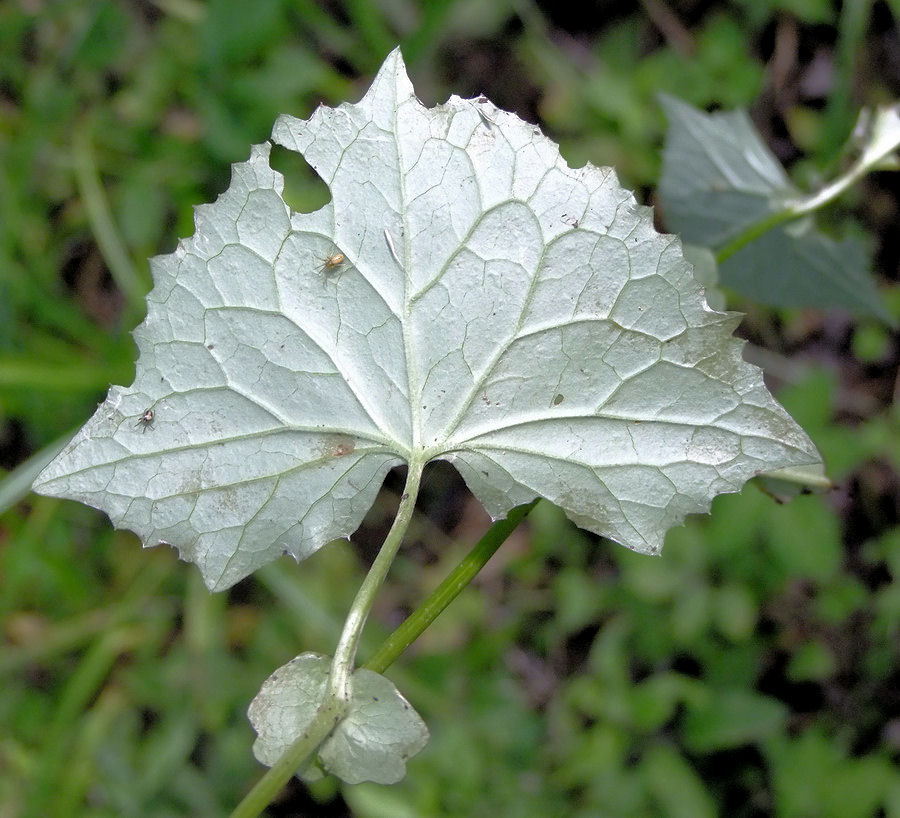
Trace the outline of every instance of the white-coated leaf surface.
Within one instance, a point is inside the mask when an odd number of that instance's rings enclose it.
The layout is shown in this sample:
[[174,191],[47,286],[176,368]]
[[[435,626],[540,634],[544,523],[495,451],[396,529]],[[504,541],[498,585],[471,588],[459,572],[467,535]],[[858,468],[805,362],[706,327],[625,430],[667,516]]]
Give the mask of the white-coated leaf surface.
[[308,121],[282,116],[274,127],[273,141],[301,153],[331,188],[332,202],[313,214],[292,213],[282,198],[282,178],[268,166],[269,145],[254,146],[249,161],[235,166],[230,187],[215,203],[196,209],[196,234],[154,262],[147,320],[134,332],[140,352],[134,385],[113,388],[93,417],[35,483],[37,491],[81,500],[106,511],[117,526],[135,530],[146,544],[170,543],[199,566],[210,588],[224,589],[285,551],[301,559],[332,539],[351,535],[369,507],[388,468],[406,461],[450,460],[494,518],[539,495],[558,503],[577,524],[641,552],[658,553],[667,529],[760,472],[819,461],[813,444],[765,390],[760,371],[744,362],[732,331],[738,318],[709,310],[676,238],[655,233],[650,210],[637,204],[608,167],[569,168],[541,131],[479,97],[426,108],[414,97],[399,51],[394,51],[360,103],[318,109]]
[[[421,718],[387,678],[370,670],[357,669],[352,676],[352,697],[348,713],[317,751],[317,764],[302,773],[307,780],[316,780],[320,768],[351,784],[367,781],[392,785],[403,778],[407,760],[424,748],[428,739],[428,730]],[[331,661],[327,656],[306,652],[275,671],[264,683],[250,706],[248,715],[258,737],[253,747],[254,755],[262,763],[272,767],[293,742],[312,721],[324,697]]]

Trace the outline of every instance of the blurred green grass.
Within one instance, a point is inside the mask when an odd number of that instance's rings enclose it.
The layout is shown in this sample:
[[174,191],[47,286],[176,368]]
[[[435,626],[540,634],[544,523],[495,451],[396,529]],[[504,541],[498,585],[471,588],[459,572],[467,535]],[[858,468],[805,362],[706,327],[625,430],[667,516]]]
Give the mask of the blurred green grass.
[[[821,448],[839,491],[780,507],[754,488],[716,501],[712,515],[672,532],[661,559],[642,557],[579,532],[546,504],[404,659],[388,672],[429,723],[433,740],[396,788],[295,785],[271,815],[449,816],[812,816],[900,818],[900,698],[900,538],[896,517],[900,424],[887,384],[897,345],[877,327],[845,325],[840,332],[804,313],[764,313],[752,308],[745,332],[785,362],[780,397]],[[235,0],[21,2],[0,5],[0,463],[8,470],[83,423],[111,383],[130,383],[135,349],[129,332],[144,314],[139,291],[151,287],[146,260],[193,232],[191,207],[213,199],[227,184],[230,165],[267,137],[278,112],[306,116],[317,105],[358,98],[388,51],[399,41],[418,92],[427,104],[483,92],[498,104],[542,124],[574,166],[588,160],[616,167],[624,183],[648,192],[656,181],[664,123],[654,95],[665,90],[699,105],[759,106],[779,95],[761,55],[767,41],[793,31],[807,47],[836,45],[832,95],[786,106],[779,141],[803,146],[800,174],[829,166],[854,120],[846,97],[859,61],[874,59],[872,28],[818,0],[718,3],[706,11],[673,2],[674,20],[659,16],[660,3],[612,4],[596,13],[528,3],[262,1],[249,8]],[[357,548],[330,546],[299,567],[284,559],[226,594],[208,595],[194,570],[163,549],[141,551],[132,534],[112,531],[104,517],[81,506],[29,495],[0,517],[0,817],[226,815],[259,774],[244,710],[266,675],[301,650],[329,652],[363,571]],[[418,532],[366,635],[368,649],[443,576],[485,523],[452,476],[437,472]],[[294,207],[316,208],[328,193],[302,163],[282,156]],[[360,533],[362,552],[379,537],[392,499],[386,493]],[[861,95],[871,102],[892,93],[871,71]]]

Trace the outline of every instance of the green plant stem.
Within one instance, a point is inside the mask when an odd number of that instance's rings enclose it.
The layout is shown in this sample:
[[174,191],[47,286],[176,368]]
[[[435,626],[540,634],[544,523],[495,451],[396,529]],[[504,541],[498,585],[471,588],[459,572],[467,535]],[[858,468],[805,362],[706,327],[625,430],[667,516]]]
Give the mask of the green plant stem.
[[23,815],[62,815],[67,813],[54,808],[69,779],[68,772],[74,738],[78,733],[75,727],[86,711],[87,703],[102,693],[111,668],[119,658],[152,641],[152,633],[157,624],[141,615],[141,608],[155,594],[169,572],[169,563],[151,562],[140,572],[119,603],[110,609],[105,629],[85,652],[69,677],[52,713],[45,721],[40,754],[34,756],[30,774],[31,786]]
[[537,503],[536,499],[530,503],[512,509],[506,518],[497,521],[442,582],[396,630],[386,639],[371,658],[362,667],[382,674],[402,653],[468,585],[522,520],[527,516]]
[[146,286],[133,264],[116,227],[100,182],[92,150],[88,124],[75,131],[73,150],[73,162],[78,189],[84,203],[95,238],[112,276],[116,284],[125,296],[131,309],[138,312],[143,309]]
[[857,160],[841,175],[818,191],[809,195],[783,201],[782,208],[748,227],[740,234],[716,252],[716,261],[720,265],[741,249],[773,228],[802,218],[836,199],[846,190],[856,183],[884,158],[884,153],[863,150]]
[[35,391],[76,393],[81,392],[94,392],[107,388],[111,377],[116,377],[107,362],[95,365],[79,360],[78,365],[64,364],[51,364],[33,359],[17,359],[11,356],[0,356],[0,387]]
[[842,4],[837,26],[837,40],[835,52],[833,77],[822,125],[822,135],[823,155],[830,161],[835,160],[853,125],[853,87],[858,70],[859,56],[865,40],[866,31],[871,19],[871,0],[846,0]]
[[[71,440],[73,433],[69,432],[64,435],[34,454],[0,479],[0,514],[4,513],[16,503],[23,499],[30,492],[33,481],[40,472],[64,447]],[[0,668],[9,654],[6,649],[3,656],[0,660]]]
[[793,221],[797,217],[790,210],[786,209],[772,214],[751,225],[736,237],[715,252],[716,263],[720,266],[729,258],[746,246],[777,226]]
[[360,637],[378,590],[383,582],[403,540],[411,520],[420,484],[424,461],[414,461],[409,464],[406,482],[397,514],[383,545],[365,578],[352,604],[336,649],[323,702],[319,707],[313,720],[276,763],[256,784],[231,814],[231,818],[254,818],[260,814],[294,774],[305,767],[314,752],[346,715],[352,695],[352,674]]
[[824,473],[818,474],[813,467],[795,467],[776,470],[758,475],[758,479],[779,480],[796,486],[800,489],[816,492],[828,491],[834,488],[834,484]]
[[873,157],[868,151],[863,151],[859,158],[839,177],[815,193],[792,201],[787,203],[787,211],[792,218],[799,218],[813,212],[828,203],[834,200],[846,190],[855,184],[872,169],[873,164],[883,158],[880,154]]
[[274,766],[259,780],[231,814],[229,818],[257,818],[294,774],[306,766],[307,761],[340,721],[346,712],[346,704],[326,695],[325,701],[319,708],[313,721],[288,749]]
[[406,533],[413,514],[415,502],[419,489],[424,463],[414,461],[409,464],[407,477],[397,515],[381,549],[359,590],[349,612],[333,659],[328,689],[330,695],[349,704],[352,693],[351,678],[361,633],[378,591],[383,582]]

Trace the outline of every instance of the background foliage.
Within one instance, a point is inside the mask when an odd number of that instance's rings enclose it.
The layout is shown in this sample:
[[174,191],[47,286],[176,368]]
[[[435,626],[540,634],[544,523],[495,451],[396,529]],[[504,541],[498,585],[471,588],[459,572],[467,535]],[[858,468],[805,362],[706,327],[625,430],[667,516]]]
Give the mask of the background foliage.
[[[707,816],[900,817],[900,529],[897,524],[900,429],[895,401],[898,342],[879,325],[832,313],[770,310],[732,298],[728,306],[749,311],[741,330],[781,399],[822,450],[837,490],[780,506],[753,487],[715,502],[712,515],[670,533],[662,558],[643,557],[579,532],[550,506],[540,506],[470,588],[389,673],[428,722],[433,739],[396,788],[291,785],[271,816]],[[860,106],[900,97],[898,4],[799,0],[574,4],[461,0],[315,3],[310,0],[233,1],[17,0],[0,5],[0,466],[9,470],[82,423],[111,383],[131,383],[134,349],[129,333],[142,316],[141,295],[151,287],[145,259],[192,232],[191,205],[212,200],[227,184],[230,165],[267,137],[278,112],[307,116],[315,105],[357,98],[397,41],[425,104],[478,93],[544,127],[571,163],[609,164],[648,202],[658,179],[664,119],[655,95],[664,90],[700,106],[746,107],[797,183],[811,186],[834,166]],[[80,506],[30,495],[0,517],[0,815],[162,816],[226,814],[262,771],[251,756],[246,706],[268,672],[302,650],[331,651],[345,610],[394,510],[398,485],[392,477],[354,544],[328,547],[298,567],[284,559],[224,594],[209,596],[196,573],[163,549],[141,551],[131,533],[111,531],[105,517]],[[416,531],[366,634],[369,650],[443,576],[488,524],[451,470],[438,465],[427,481]],[[835,228],[867,231],[889,308],[900,315],[897,174],[874,174],[829,216]],[[307,169],[281,155],[295,207],[316,208],[328,194]]]

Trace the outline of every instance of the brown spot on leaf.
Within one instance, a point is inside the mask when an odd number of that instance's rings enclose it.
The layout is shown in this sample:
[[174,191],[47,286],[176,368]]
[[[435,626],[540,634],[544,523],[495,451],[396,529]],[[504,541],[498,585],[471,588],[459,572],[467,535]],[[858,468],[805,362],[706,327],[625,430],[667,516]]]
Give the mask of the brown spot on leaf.
[[326,456],[337,457],[343,457],[352,454],[355,450],[355,441],[349,437],[340,435],[336,435],[328,438],[325,445],[325,452]]

